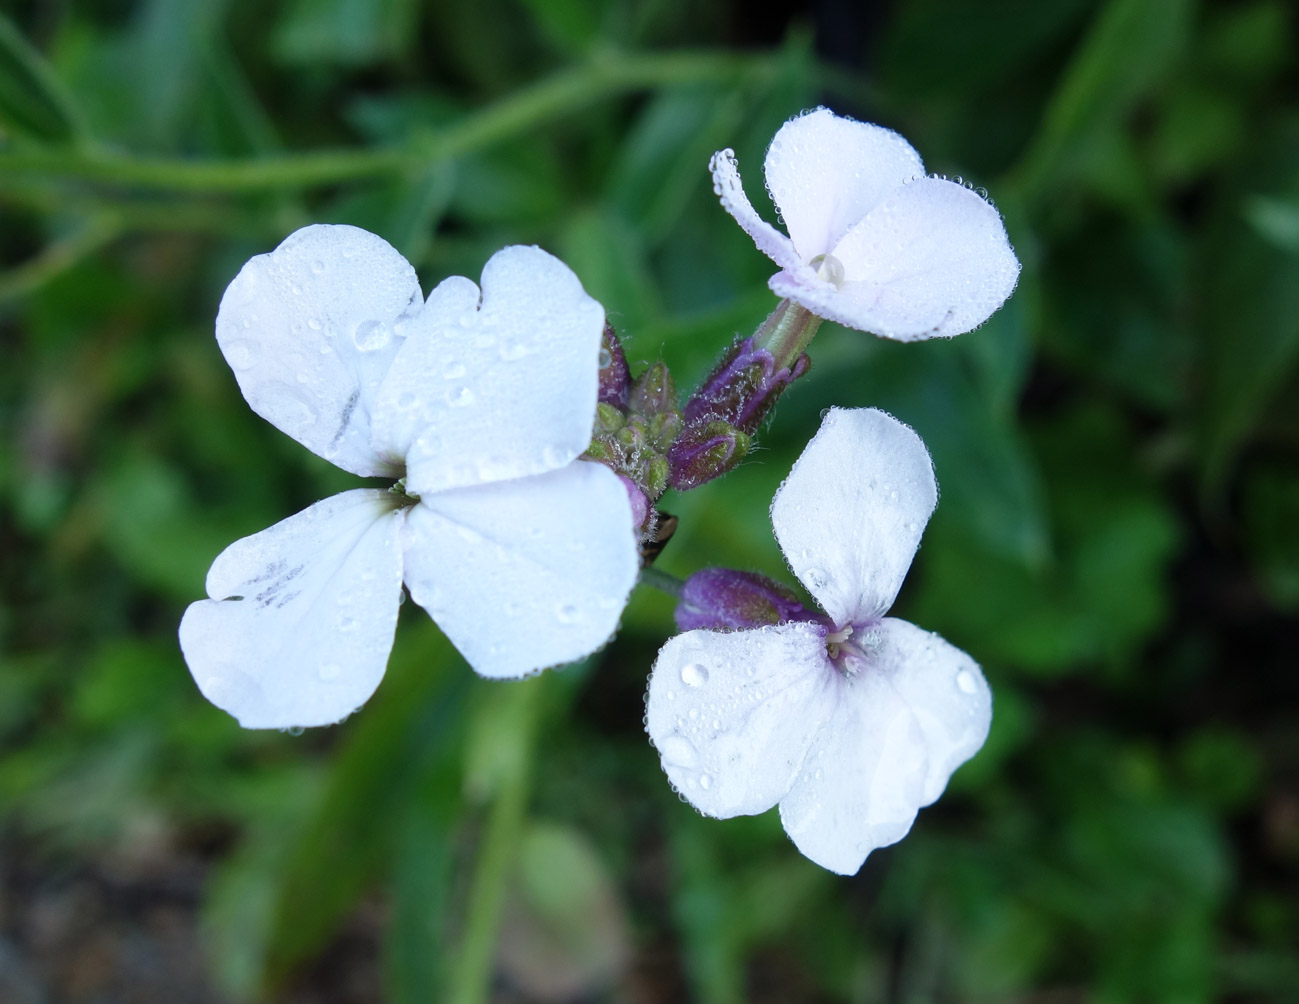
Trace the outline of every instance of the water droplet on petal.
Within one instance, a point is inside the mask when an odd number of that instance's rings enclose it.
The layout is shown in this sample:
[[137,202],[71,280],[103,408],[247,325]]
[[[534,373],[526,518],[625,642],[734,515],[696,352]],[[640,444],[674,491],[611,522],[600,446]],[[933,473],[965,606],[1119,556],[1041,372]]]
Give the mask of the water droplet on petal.
[[688,686],[697,688],[707,684],[709,677],[709,672],[706,666],[699,663],[691,663],[683,667],[680,674],[683,683]]
[[309,328],[315,331],[321,331],[322,325],[318,318],[308,318],[307,324]]
[[458,362],[454,362],[447,365],[444,369],[442,375],[444,379],[451,380],[459,379],[465,375],[466,369],[464,365]]
[[604,369],[610,366],[612,362],[612,355],[609,349],[605,348],[601,348],[598,357],[598,365],[599,369]]
[[386,324],[376,320],[366,320],[357,325],[353,332],[353,340],[358,350],[365,352],[375,351],[385,346],[389,339],[390,333]]
[[803,579],[808,584],[809,589],[816,590],[823,588],[828,580],[825,572],[818,568],[813,567],[805,570],[803,574]]
[[341,666],[336,663],[328,663],[319,667],[318,673],[319,677],[322,681],[327,681],[337,679],[341,674]]
[[678,735],[672,735],[663,739],[659,744],[660,755],[665,764],[686,768],[694,768],[698,763],[698,752],[692,743],[687,739]]
[[968,670],[964,669],[957,673],[955,682],[958,688],[963,692],[967,694],[973,694],[978,690],[975,675]]
[[448,397],[448,404],[453,407],[465,407],[474,403],[475,397],[472,391],[467,387],[461,387],[456,391],[452,392]]
[[417,401],[417,397],[415,393],[407,391],[399,395],[396,402],[399,409],[404,410],[408,410],[414,407]]
[[527,345],[521,342],[510,341],[502,344],[499,350],[499,356],[504,361],[511,362],[522,358],[530,354],[530,350]]
[[311,263],[311,269],[313,273],[320,274],[324,272],[325,268],[324,262],[320,260],[316,260]]
[[260,353],[258,348],[253,342],[240,340],[230,343],[226,349],[226,356],[233,369],[243,371],[252,367],[258,360]]
[[556,614],[561,623],[570,624],[577,622],[581,617],[581,612],[577,606],[573,604],[562,604],[557,609]]
[[706,773],[699,775],[698,781],[699,787],[705,790],[710,789],[713,783],[710,775]]

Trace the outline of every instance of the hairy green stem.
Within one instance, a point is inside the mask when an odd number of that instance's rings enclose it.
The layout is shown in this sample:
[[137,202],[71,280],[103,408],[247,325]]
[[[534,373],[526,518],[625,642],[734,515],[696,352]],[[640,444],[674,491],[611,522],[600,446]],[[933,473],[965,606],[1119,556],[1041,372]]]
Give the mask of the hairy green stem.
[[326,151],[244,160],[210,161],[140,157],[108,150],[56,148],[0,151],[0,174],[39,174],[48,179],[69,179],[161,189],[203,192],[232,192],[325,185],[421,170],[435,162],[459,156],[568,113],[587,104],[636,90],[761,74],[775,63],[772,55],[748,56],[711,52],[676,52],[641,55],[602,53],[584,65],[560,73],[514,93],[444,129],[418,135],[405,145],[373,149]]
[[778,370],[792,367],[804,352],[819,328],[822,319],[792,300],[784,298],[753,335],[754,348],[769,350],[775,359],[774,368]]
[[481,1004],[488,999],[492,970],[508,881],[514,866],[525,820],[530,786],[534,742],[543,704],[544,677],[511,684],[509,699],[519,702],[507,711],[514,726],[511,732],[514,748],[493,799],[478,848],[471,881],[464,938],[451,975],[449,1004]]
[[662,571],[653,566],[647,566],[641,570],[639,584],[657,589],[675,598],[679,597],[684,586],[684,581],[668,573]]

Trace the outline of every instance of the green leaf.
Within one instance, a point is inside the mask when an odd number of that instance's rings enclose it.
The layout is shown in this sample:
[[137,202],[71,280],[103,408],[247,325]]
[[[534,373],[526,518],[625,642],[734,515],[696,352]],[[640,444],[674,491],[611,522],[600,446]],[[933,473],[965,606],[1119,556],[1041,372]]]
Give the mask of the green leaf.
[[1018,168],[1019,180],[1029,201],[1035,201],[1069,178],[1076,160],[1087,153],[1090,143],[1122,123],[1131,110],[1158,86],[1183,53],[1189,36],[1191,0],[1109,0],[1094,22],[1070,62],[1046,110],[1038,132]]
[[7,16],[0,14],[0,126],[18,136],[49,144],[68,144],[83,138],[81,121],[71,98],[45,59],[27,40]]
[[458,730],[463,694],[469,676],[426,618],[419,617],[417,630],[402,632],[387,675],[375,699],[362,709],[344,734],[344,744],[334,758],[320,803],[297,832],[290,856],[276,882],[264,968],[264,983],[271,987],[281,984],[296,964],[314,955],[328,940],[359,896],[378,876],[399,842],[400,825],[411,799],[429,791],[429,772],[450,769],[456,764]]

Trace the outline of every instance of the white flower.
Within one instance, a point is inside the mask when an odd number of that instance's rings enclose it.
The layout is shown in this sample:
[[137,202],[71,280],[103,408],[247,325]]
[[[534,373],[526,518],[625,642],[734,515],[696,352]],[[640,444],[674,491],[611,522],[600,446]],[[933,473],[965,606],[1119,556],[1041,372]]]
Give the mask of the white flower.
[[589,654],[612,634],[637,574],[638,560],[626,490],[608,467],[576,460],[589,444],[595,410],[603,311],[563,263],[535,247],[506,247],[487,261],[480,288],[464,277],[447,278],[424,301],[413,268],[384,240],[351,226],[310,226],[293,234],[272,253],[251,258],[225,292],[216,323],[219,344],[253,410],[317,454],[355,475],[404,478],[404,495],[375,487],[348,490],[228,547],[215,561],[207,577],[208,599],[190,605],[180,625],[180,645],[201,692],[247,727],[313,726],[339,721],[367,699],[379,684],[393,640],[403,582],[479,674],[497,678],[517,677]]
[[715,190],[725,208],[781,270],[768,283],[776,295],[791,298],[815,314],[850,327],[905,341],[957,335],[977,327],[1004,303],[1014,288],[1020,270],[998,212],[984,199],[963,185],[936,177],[926,177],[920,156],[901,136],[889,129],[840,117],[822,107],[782,125],[767,151],[764,168],[768,190],[789,232],[788,238],[759,217],[744,193],[732,150],[719,151],[710,161]]
[[656,659],[647,696],[647,729],[673,786],[704,814],[721,818],[760,813],[779,803],[783,826],[804,856],[840,874],[855,874],[871,850],[896,842],[908,833],[918,809],[937,800],[953,771],[981,747],[989,730],[992,697],[979,668],[964,652],[907,622],[885,616],[899,589],[938,496],[929,455],[915,432],[877,409],[831,410],[774,498],[771,513],[775,534],[793,571],[826,612],[826,623],[795,622],[727,633],[696,629],[670,639]]

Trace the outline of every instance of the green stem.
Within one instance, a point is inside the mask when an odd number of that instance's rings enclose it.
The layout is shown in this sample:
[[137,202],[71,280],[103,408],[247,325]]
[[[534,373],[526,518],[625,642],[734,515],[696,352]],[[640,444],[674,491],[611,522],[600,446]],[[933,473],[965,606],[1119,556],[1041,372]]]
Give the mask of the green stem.
[[451,976],[450,1004],[481,1004],[488,999],[494,958],[508,881],[514,866],[525,821],[530,786],[534,741],[542,707],[544,677],[505,685],[511,688],[510,699],[519,702],[511,709],[502,709],[514,725],[511,734],[514,748],[491,805],[473,870],[464,939]]
[[675,598],[679,597],[685,584],[683,580],[662,571],[653,566],[647,566],[641,570],[639,584],[657,589]]
[[115,217],[104,216],[87,224],[72,235],[49,245],[36,257],[0,275],[0,303],[26,295],[49,283],[120,235],[122,231],[120,223]]
[[107,150],[47,149],[0,151],[0,174],[39,174],[46,178],[72,179],[173,190],[221,192],[316,186],[418,171],[436,162],[460,156],[559,117],[585,105],[630,91],[760,74],[775,62],[773,56],[741,56],[728,53],[701,52],[640,55],[604,53],[582,66],[558,74],[504,98],[446,128],[415,137],[406,145],[375,149],[325,151],[248,160],[208,161],[139,157]]
[[819,328],[822,319],[790,299],[784,299],[755,332],[753,338],[754,347],[771,352],[775,359],[774,369],[778,370],[792,367],[804,352]]

